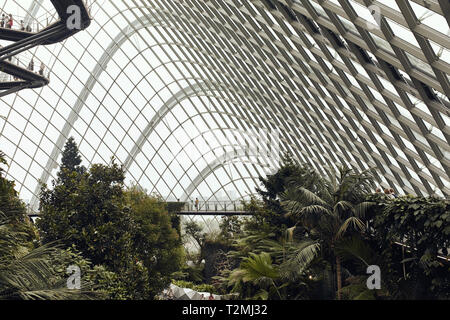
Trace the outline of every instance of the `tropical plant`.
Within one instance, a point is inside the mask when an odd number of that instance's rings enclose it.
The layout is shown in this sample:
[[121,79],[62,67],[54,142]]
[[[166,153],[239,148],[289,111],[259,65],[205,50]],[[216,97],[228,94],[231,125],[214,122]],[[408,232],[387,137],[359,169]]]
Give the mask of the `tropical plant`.
[[257,206],[257,202],[253,200],[246,209],[254,213],[255,216],[270,224],[277,237],[289,226],[295,223],[291,216],[286,215],[287,211],[280,201],[280,196],[290,188],[290,184],[294,181],[298,184],[311,191],[314,192],[322,187],[322,180],[319,175],[312,167],[307,164],[301,164],[296,161],[289,152],[282,156],[279,168],[276,173],[265,178],[260,177],[262,188],[255,188],[264,203],[263,210]]
[[86,172],[86,168],[80,164],[82,162],[78,147],[73,137],[70,137],[67,141],[63,150],[60,169],[57,174],[58,180],[59,183],[66,184],[70,182],[72,173],[75,172],[80,175]]
[[[119,288],[116,276],[102,267],[91,268],[91,263],[74,250],[69,249],[63,250],[60,245],[50,243],[36,248],[25,247],[23,241],[19,235],[8,228],[7,220],[0,218],[0,245],[2,249],[9,247],[9,251],[3,250],[0,259],[0,299],[47,300],[72,300],[83,299],[120,298],[123,293],[123,289]],[[81,289],[68,289],[67,284],[68,277],[67,266],[76,266],[81,269],[82,285]]]
[[[347,281],[348,285],[342,287],[341,292],[345,297],[347,299],[362,300],[369,300],[382,298],[384,299],[390,295],[389,291],[388,278],[394,278],[386,272],[389,268],[388,264],[375,248],[378,247],[373,238],[358,234],[354,234],[350,237],[347,237],[341,240],[336,246],[335,252],[340,258],[342,262],[354,262],[357,273],[365,276],[356,276],[350,277]],[[379,267],[383,275],[381,278],[381,289],[375,290],[369,290],[366,283],[367,277],[367,268],[374,265]]]
[[[94,297],[95,292],[82,292],[78,290],[68,290],[65,280],[66,275],[61,276],[55,269],[58,259],[63,253],[59,247],[53,244],[39,246],[33,227],[27,221],[25,207],[14,189],[14,182],[3,177],[3,168],[0,167],[0,299],[77,299]],[[4,153],[0,152],[0,164],[6,164]]]
[[[123,168],[115,163],[114,158],[111,165],[94,164],[87,170],[82,167],[77,147],[73,140],[69,140],[66,144],[63,155],[63,160],[57,180],[53,182],[53,190],[43,186],[40,197],[41,216],[37,223],[44,243],[59,241],[65,249],[73,246],[96,266],[103,266],[109,271],[119,275],[120,287],[127,289],[125,294],[117,295],[135,299],[152,299],[164,285],[169,282],[168,274],[176,270],[179,264],[175,258],[179,253],[171,254],[171,248],[175,245],[177,252],[181,250],[177,232],[173,228],[163,203],[153,199],[138,190],[130,190],[127,194],[124,189],[125,174]],[[167,273],[161,272],[163,264],[167,266]]]
[[184,229],[185,235],[189,237],[194,240],[197,245],[200,249],[200,252],[203,247],[206,240],[206,232],[204,232],[203,228],[198,222],[194,221],[186,221],[184,225]]
[[37,223],[41,234],[43,243],[58,241],[68,248],[73,245],[95,264],[109,266],[114,272],[127,265],[130,255],[133,251],[132,234],[134,225],[129,209],[126,204],[123,189],[124,171],[114,162],[111,166],[99,165],[94,165],[85,173],[80,176],[77,172],[66,173],[66,180],[57,181],[52,190],[42,187],[40,199],[41,211],[40,218]]
[[296,226],[300,225],[307,230],[312,241],[301,250],[297,256],[297,260],[306,261],[311,259],[310,254],[315,251],[311,250],[319,245],[323,256],[328,258],[331,264],[334,259],[337,284],[337,291],[338,299],[341,299],[342,277],[342,268],[340,256],[336,252],[337,245],[346,237],[356,233],[363,233],[366,228],[366,214],[372,203],[365,201],[366,195],[370,192],[372,185],[372,177],[368,170],[359,174],[345,166],[341,166],[336,170],[328,170],[328,179],[318,180],[317,186],[323,186],[312,191],[305,187],[302,180],[293,179],[289,180],[289,186],[281,196],[283,206],[288,211],[288,215],[292,217],[297,221]]
[[172,280],[172,284],[173,284],[181,288],[188,288],[198,292],[206,292],[215,294],[219,294],[218,293],[213,285],[207,284],[196,284],[192,282],[188,281],[180,280]]
[[242,224],[243,222],[241,218],[237,216],[223,216],[220,223],[220,240],[221,240],[231,245],[232,239],[239,237],[242,231]]
[[375,220],[375,238],[377,247],[381,248],[379,254],[386,263],[385,271],[387,284],[390,290],[395,297],[403,299],[450,299],[450,263],[445,258],[449,259],[450,237],[450,201],[433,197],[423,197],[406,196],[393,199],[377,199],[382,204]]
[[13,300],[57,300],[80,299],[86,299],[98,297],[98,293],[88,290],[72,290],[67,288],[66,279],[58,276],[54,269],[54,256],[61,254],[60,248],[50,245],[45,245],[29,251],[17,252],[15,256],[5,256],[0,259],[0,299]]
[[279,271],[277,266],[273,264],[270,254],[264,252],[259,254],[251,253],[249,257],[244,258],[240,265],[240,267],[232,272],[230,276],[230,285],[234,285],[234,291],[242,283],[250,283],[261,289],[251,299],[262,299],[266,300],[276,294],[279,299],[283,299],[280,291],[281,287],[277,285],[276,281],[278,280],[280,276]]

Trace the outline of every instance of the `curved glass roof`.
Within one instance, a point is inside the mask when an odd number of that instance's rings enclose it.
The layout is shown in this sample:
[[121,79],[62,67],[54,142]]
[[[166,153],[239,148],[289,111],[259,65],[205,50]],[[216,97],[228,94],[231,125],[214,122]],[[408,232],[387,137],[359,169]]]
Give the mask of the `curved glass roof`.
[[[321,171],[326,167],[345,162],[358,170],[377,168],[379,184],[395,188],[400,193],[449,195],[450,77],[450,3],[446,0],[295,0],[152,0],[90,0],[89,4],[93,21],[90,27],[62,43],[32,48],[20,58],[43,61],[50,71],[50,84],[44,88],[24,91],[1,98],[0,111],[0,147],[10,159],[9,177],[16,180],[21,196],[36,208],[40,181],[49,182],[55,175],[65,141],[70,135],[75,137],[86,165],[93,163],[109,163],[113,156],[126,167],[128,182],[134,182],[169,199],[236,200],[254,194],[259,175],[264,176],[277,166],[279,153],[287,151]],[[7,0],[0,3],[0,9],[41,28],[57,17],[50,1]]]

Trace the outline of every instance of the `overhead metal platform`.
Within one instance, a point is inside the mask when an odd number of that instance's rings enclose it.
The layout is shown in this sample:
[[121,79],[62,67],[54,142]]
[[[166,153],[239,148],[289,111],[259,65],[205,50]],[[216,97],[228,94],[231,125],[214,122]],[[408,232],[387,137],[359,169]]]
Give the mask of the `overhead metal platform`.
[[37,88],[48,84],[49,80],[43,76],[31,71],[6,61],[0,61],[0,71],[7,73],[17,78],[25,80],[26,81],[20,81],[6,82],[0,83],[0,88],[8,88],[8,85],[11,85],[17,83],[19,84],[23,82],[29,84],[29,88]]
[[14,29],[4,28],[0,28],[0,40],[12,41],[14,42],[22,40],[31,36],[35,34],[35,33],[24,31]]
[[[15,42],[24,40],[30,38],[31,38],[38,43],[35,45],[47,45],[57,43],[87,28],[92,21],[87,8],[83,0],[51,0],[51,1],[61,19],[38,32],[30,32],[6,28],[0,28],[0,39]],[[80,7],[80,28],[68,28],[67,23],[71,16],[70,10],[67,10],[72,6]],[[43,39],[34,36],[43,35]]]
[[[72,36],[82,30],[86,29],[91,23],[91,18],[88,10],[83,0],[51,0],[52,3],[61,19],[59,22],[55,23],[56,26],[61,25],[65,27],[63,32],[58,33],[48,38],[43,44],[45,45],[60,42]],[[81,19],[80,21],[81,25],[81,29],[71,29],[67,28],[67,23],[72,13],[68,13],[68,9],[72,6],[76,6],[80,8]],[[54,26],[50,26],[42,31],[50,30]]]
[[[48,45],[60,42],[87,28],[92,21],[87,8],[83,0],[51,0],[51,1],[61,19],[38,32],[30,32],[6,28],[0,28],[0,40],[11,41],[15,43],[0,49],[0,71],[4,72],[25,81],[16,81],[0,83],[0,97],[13,93],[26,88],[38,88],[48,84],[50,80],[33,72],[7,62],[6,60],[22,52],[39,45]],[[73,6],[79,7],[80,19],[80,26],[76,28],[70,27],[69,23],[73,12],[69,8]]]
[[26,69],[20,66],[15,65],[9,62],[0,60],[0,71],[10,75],[15,79],[19,79],[14,81],[8,81],[0,82],[0,97],[19,91],[25,89],[33,89],[41,87],[49,84],[49,80],[44,76]]

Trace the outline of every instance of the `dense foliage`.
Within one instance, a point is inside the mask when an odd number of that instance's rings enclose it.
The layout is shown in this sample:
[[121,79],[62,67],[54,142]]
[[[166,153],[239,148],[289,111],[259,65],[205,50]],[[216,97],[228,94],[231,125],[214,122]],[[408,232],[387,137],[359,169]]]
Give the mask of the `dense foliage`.
[[125,192],[127,202],[130,206],[131,212],[135,227],[132,240],[134,250],[138,259],[148,271],[148,281],[152,296],[157,294],[167,287],[171,280],[171,274],[179,270],[183,262],[184,256],[181,239],[179,234],[172,224],[173,220],[167,210],[167,205],[159,198],[150,196],[143,190],[135,186]]
[[123,289],[123,295],[112,294],[111,298],[151,299],[170,283],[169,275],[179,269],[181,262],[182,250],[178,232],[174,229],[165,204],[159,199],[150,196],[136,187],[124,190],[124,170],[113,161],[110,166],[95,164],[86,170],[82,167],[78,150],[73,140],[69,140],[63,152],[61,168],[51,190],[43,185],[41,195],[41,215],[38,223],[43,243],[58,241],[66,248],[74,247],[95,266],[100,266],[115,274],[115,278]]
[[[19,199],[14,187],[14,182],[5,178],[3,174],[3,168],[0,166],[0,299],[75,299],[98,298],[102,296],[101,290],[93,290],[93,282],[87,282],[84,290],[71,291],[67,289],[66,282],[67,275],[65,267],[75,262],[69,258],[69,254],[54,244],[50,244],[43,246],[39,243],[36,231],[26,216],[25,204]],[[0,164],[7,165],[4,154],[0,152]],[[64,266],[61,260],[65,260],[68,264]],[[88,267],[84,270],[92,271]]]
[[[387,276],[386,281],[393,293],[400,298],[431,299],[435,298],[450,299],[450,265],[437,256],[448,256],[448,248],[450,248],[450,201],[434,198],[414,197],[410,196],[393,199],[378,199],[380,213],[375,218],[376,238],[379,246],[384,249],[380,252],[381,258],[385,263]],[[401,243],[406,246],[402,248],[394,243]],[[399,258],[404,263],[398,264]]]
[[38,222],[38,227],[40,228],[43,242],[47,243],[57,240],[69,247],[73,245],[95,264],[104,264],[114,269],[118,269],[126,265],[133,247],[132,237],[133,225],[130,211],[126,204],[123,188],[124,175],[122,169],[114,162],[111,166],[93,165],[90,170],[81,175],[75,172],[67,173],[67,178],[56,183],[53,189],[48,189],[44,186],[41,193],[41,216]]
[[203,292],[216,294],[216,290],[214,286],[209,284],[202,284],[198,285],[192,282],[180,280],[173,280],[172,283],[177,286],[181,288],[188,288],[198,292]]
[[[283,159],[280,169],[273,175],[261,180],[263,186],[258,190],[261,200],[255,198],[246,204],[246,209],[254,214],[252,218],[241,221],[240,231],[227,234],[232,237],[234,250],[227,255],[240,263],[240,267],[222,271],[218,278],[220,290],[236,292],[244,299],[448,299],[450,278],[449,263],[437,256],[448,256],[449,238],[449,202],[442,199],[407,196],[395,198],[373,192],[374,181],[369,171],[358,173],[345,166],[338,167],[338,171],[329,169],[324,177],[308,166],[297,163],[287,154]],[[382,289],[370,291],[366,283],[368,276],[365,271],[369,265],[377,265],[381,268]]]
[[[276,173],[260,180],[259,196],[245,204],[245,210],[253,214],[250,218],[223,216],[217,232],[207,233],[197,221],[184,223],[184,242],[188,237],[200,248],[197,253],[184,251],[180,220],[176,214],[184,204],[179,202],[167,203],[136,186],[124,187],[124,170],[112,160],[110,165],[95,164],[88,168],[83,167],[75,140],[70,138],[65,147],[59,172],[51,187],[42,186],[38,230],[28,219],[25,205],[18,197],[13,182],[4,177],[5,156],[0,152],[0,299],[154,299],[171,283],[203,292],[212,292],[242,299],[356,299],[450,299],[450,267],[448,250],[450,246],[450,201],[433,197],[393,196],[373,192],[374,182],[370,171],[358,172],[344,165],[319,173],[310,166],[298,163],[288,154],[284,156]],[[67,267],[75,265],[82,270],[82,290],[68,290],[67,285]],[[367,266],[378,265],[381,271],[381,289],[371,290],[367,285]]]

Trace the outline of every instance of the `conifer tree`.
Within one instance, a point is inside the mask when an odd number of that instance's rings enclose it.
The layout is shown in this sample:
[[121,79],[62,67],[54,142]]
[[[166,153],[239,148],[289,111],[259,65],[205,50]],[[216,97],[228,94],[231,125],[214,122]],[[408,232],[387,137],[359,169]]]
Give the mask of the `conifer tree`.
[[57,174],[58,178],[58,183],[64,183],[68,181],[68,177],[71,173],[75,172],[79,174],[83,174],[86,170],[85,167],[81,165],[82,160],[80,155],[79,150],[74,138],[70,137],[67,141],[63,150],[61,163],[60,170]]

